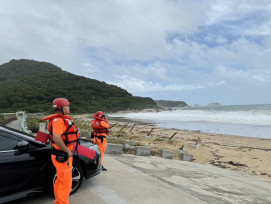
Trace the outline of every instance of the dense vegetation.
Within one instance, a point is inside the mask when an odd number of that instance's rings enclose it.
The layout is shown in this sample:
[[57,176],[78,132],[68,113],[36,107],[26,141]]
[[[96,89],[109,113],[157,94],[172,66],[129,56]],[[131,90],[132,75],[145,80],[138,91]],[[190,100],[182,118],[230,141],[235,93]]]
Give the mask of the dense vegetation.
[[43,121],[34,117],[28,117],[27,120],[27,128],[33,133],[37,133],[39,130],[40,126],[40,122],[44,122]]
[[5,115],[1,114],[0,115],[0,121],[5,120],[6,119]]
[[0,65],[0,112],[12,112],[22,110],[33,113],[38,112],[49,112],[52,108],[52,101],[56,98],[66,98],[72,103],[70,108],[72,113],[84,113],[95,112],[98,110],[102,110],[106,112],[112,112],[130,109],[139,110],[147,108],[151,108],[156,106],[156,102],[149,98],[136,97],[132,95],[125,90],[113,85],[109,85],[103,82],[81,76],[78,76],[62,70],[61,68],[49,63],[30,60],[11,60],[10,62]]
[[185,103],[187,102],[181,101],[176,101],[160,100],[156,100],[157,104],[163,107],[170,108],[176,107],[180,107],[189,106]]

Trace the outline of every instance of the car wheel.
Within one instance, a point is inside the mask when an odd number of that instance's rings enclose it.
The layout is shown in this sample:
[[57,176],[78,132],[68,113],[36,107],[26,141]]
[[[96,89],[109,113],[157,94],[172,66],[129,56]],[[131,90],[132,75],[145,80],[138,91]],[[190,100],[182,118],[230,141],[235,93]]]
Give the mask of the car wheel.
[[81,167],[81,166],[76,163],[73,164],[72,175],[72,189],[70,194],[72,194],[76,192],[80,187],[83,181],[83,171]]
[[[83,171],[80,165],[74,162],[73,164],[72,173],[72,188],[70,194],[71,195],[77,191],[80,187],[83,181]],[[56,180],[57,176],[55,173],[52,180],[53,181],[52,183],[53,187]]]

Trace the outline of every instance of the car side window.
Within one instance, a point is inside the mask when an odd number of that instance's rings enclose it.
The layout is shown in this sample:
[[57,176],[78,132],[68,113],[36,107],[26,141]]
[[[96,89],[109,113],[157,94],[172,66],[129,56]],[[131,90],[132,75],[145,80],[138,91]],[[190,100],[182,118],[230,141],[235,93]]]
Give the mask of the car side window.
[[9,134],[4,132],[0,131],[0,151],[4,151],[13,150],[16,145],[18,145],[18,144],[20,140],[19,139],[15,139],[11,137],[10,136]]

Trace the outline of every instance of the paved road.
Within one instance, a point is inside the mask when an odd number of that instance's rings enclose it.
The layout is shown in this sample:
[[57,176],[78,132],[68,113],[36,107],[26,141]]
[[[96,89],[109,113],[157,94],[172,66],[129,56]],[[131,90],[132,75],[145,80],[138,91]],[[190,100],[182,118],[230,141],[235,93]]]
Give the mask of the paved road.
[[[192,204],[208,203],[213,204],[217,203],[222,204],[235,203],[262,203],[264,204],[271,203],[271,183],[266,181],[259,177],[249,176],[228,170],[210,166],[176,160],[167,160],[157,157],[143,157],[125,154],[120,156],[105,155],[104,163],[108,171],[88,180],[85,180],[78,192],[70,197],[70,204],[85,204],[89,203],[106,204],[140,204],[144,203],[149,204],[162,204],[166,203],[173,204],[177,203]],[[28,198],[16,203],[21,204],[46,204],[53,203],[54,198],[47,195],[43,195],[32,198]]]
[[19,117],[19,119],[11,121],[11,122],[5,125],[5,126],[18,130],[22,130],[21,126],[22,118],[23,117]]
[[[140,171],[154,179],[156,179],[177,189],[181,192],[185,192],[191,196],[200,200],[203,202],[212,204],[217,203],[267,203],[271,204],[271,183],[259,177],[241,174],[230,170],[214,167],[209,165],[205,165],[177,160],[167,160],[157,157],[141,157],[130,155],[125,155],[113,158]],[[180,194],[179,201],[184,198],[191,199],[190,201],[196,203],[191,197]],[[164,203],[157,199],[153,199],[154,203]],[[167,203],[187,203],[185,202],[178,202],[170,201]]]

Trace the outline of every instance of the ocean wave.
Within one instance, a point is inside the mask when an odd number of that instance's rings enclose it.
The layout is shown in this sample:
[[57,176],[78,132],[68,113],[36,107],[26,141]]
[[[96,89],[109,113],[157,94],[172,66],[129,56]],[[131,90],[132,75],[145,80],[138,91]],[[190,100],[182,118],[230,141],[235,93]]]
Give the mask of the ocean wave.
[[173,121],[194,122],[203,122],[222,123],[239,124],[262,125],[271,125],[271,110],[259,110],[237,111],[229,111],[231,110],[226,111],[204,110],[177,110],[173,111],[151,112],[144,113],[142,112],[135,113],[117,114],[112,115],[112,117],[123,117],[132,119],[136,119],[156,121],[170,121],[175,120]]

